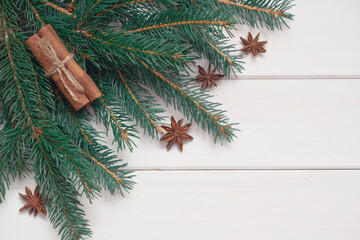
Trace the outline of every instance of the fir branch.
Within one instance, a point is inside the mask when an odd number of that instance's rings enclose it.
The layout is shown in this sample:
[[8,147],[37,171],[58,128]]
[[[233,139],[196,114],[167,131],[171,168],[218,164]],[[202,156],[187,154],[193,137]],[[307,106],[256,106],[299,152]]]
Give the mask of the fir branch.
[[5,167],[1,166],[2,164],[0,166],[0,205],[5,200],[6,190],[7,189],[9,188],[10,181],[9,176],[5,173],[7,172]]
[[226,40],[221,40],[209,39],[201,38],[203,39],[198,39],[190,41],[190,43],[199,54],[205,58],[209,59],[209,65],[213,65],[217,67],[221,71],[223,71],[224,75],[228,77],[230,76],[231,70],[236,77],[236,73],[241,73],[243,69],[242,64],[245,63],[241,61],[243,55],[232,55],[238,50],[232,45],[228,45]]
[[139,3],[148,2],[154,2],[154,0],[135,0],[128,2],[119,4],[109,8],[107,10],[100,13],[95,16],[98,17],[103,15],[108,12],[115,10],[115,9],[130,5]]
[[6,189],[8,189],[11,181],[15,181],[15,179],[19,177],[21,179],[22,175],[24,177],[27,175],[30,168],[30,163],[27,161],[29,157],[25,150],[28,146],[28,144],[24,144],[24,138],[22,137],[26,129],[23,129],[19,134],[18,129],[12,128],[8,126],[3,126],[0,132],[0,204],[5,200]]
[[[210,130],[210,125],[212,130],[215,141],[218,136],[221,139],[225,139],[230,142],[232,140],[233,134],[232,129],[230,125],[223,125],[219,120],[222,115],[216,115],[216,116],[209,112],[207,108],[192,96],[188,94],[182,89],[164,76],[160,73],[155,70],[150,68],[145,62],[141,61],[144,67],[152,73],[168,87],[179,97],[178,102],[178,106],[181,106],[184,112],[189,111],[189,109],[193,109],[187,113],[191,113],[193,118],[197,121],[197,124],[202,126],[203,130],[207,128]],[[199,113],[200,112],[205,116],[200,116]]]
[[[64,148],[65,147],[59,147],[60,153],[62,153],[69,161],[73,166],[75,171],[76,171],[78,178],[88,199],[91,200],[94,198],[93,192],[90,188],[89,185],[89,181],[85,178],[84,177],[76,163],[76,161],[68,154]],[[54,140],[49,138],[45,135],[46,138],[51,141],[55,143],[56,146],[57,144]],[[64,176],[66,176],[65,174]]]
[[225,4],[227,4],[243,8],[249,10],[249,11],[264,12],[270,14],[274,19],[274,15],[279,15],[277,16],[283,17],[287,16],[284,10],[281,10],[277,11],[271,8],[263,8],[247,5],[242,3],[234,2],[231,0],[218,0],[218,2]]
[[[53,126],[51,130],[47,128],[43,128],[44,133],[35,139],[39,142],[41,138],[46,144],[47,148],[42,151],[56,153],[60,156],[64,157],[60,159],[55,159],[56,165],[59,170],[65,178],[71,179],[71,182],[76,189],[82,188],[82,192],[84,192],[90,201],[96,196],[100,189],[95,181],[96,178],[94,172],[92,172],[90,164],[86,160],[79,148],[66,137],[61,134],[55,130],[56,135],[54,134],[54,130],[55,126]],[[40,143],[41,147],[43,145]]]
[[93,143],[89,152],[83,150],[85,155],[88,157],[89,161],[93,164],[94,168],[97,173],[98,177],[98,182],[106,189],[104,190],[109,190],[111,194],[115,194],[115,190],[119,190],[120,194],[124,196],[123,191],[131,190],[134,183],[131,179],[133,177],[132,172],[124,169],[128,164],[120,164],[121,162],[113,152],[107,147],[99,143],[92,133],[92,139]]
[[85,10],[83,15],[82,15],[81,19],[77,24],[77,28],[80,28],[83,24],[87,22],[86,20],[90,17],[87,16],[89,16],[92,10],[93,9],[102,1],[100,0],[96,0],[96,2],[89,7],[89,8]]
[[71,119],[74,123],[76,126],[77,127],[78,127],[81,133],[81,135],[83,135],[85,139],[89,144],[93,144],[93,143],[90,139],[89,137],[84,130],[79,124],[77,121],[67,109],[66,108],[66,112]]
[[221,21],[201,20],[192,20],[190,21],[185,21],[175,22],[163,24],[155,25],[127,31],[125,34],[136,32],[140,32],[145,31],[162,28],[178,26],[185,25],[210,25],[225,26],[229,26],[233,24],[225,21]]
[[68,9],[73,9],[74,8],[73,4],[74,6],[74,0],[71,0],[70,4],[68,4]]
[[[226,14],[218,10],[208,9],[208,11],[200,11],[197,7],[194,9],[182,9],[178,12],[171,9],[157,13],[148,13],[142,18],[135,18],[132,20],[124,23],[123,27],[129,31],[133,31],[139,29],[151,28],[153,29],[145,31],[137,32],[150,37],[163,40],[165,38],[169,41],[185,42],[192,47],[191,48],[210,60],[210,52],[214,52],[204,40],[211,41],[215,39],[219,41],[226,38],[223,32],[225,29],[231,37],[230,29],[231,29],[233,23],[232,19]],[[202,24],[176,25],[178,22],[207,22],[210,20],[229,23],[227,25],[221,26],[210,24]],[[159,22],[161,27],[174,23],[175,26],[171,28],[153,28]],[[222,66],[229,65],[229,67],[223,67],[226,71],[234,66],[228,64],[226,61],[222,61]],[[236,63],[235,69],[239,70],[242,68]],[[214,59],[223,59],[223,56],[219,55]],[[154,68],[158,66],[149,66]],[[212,45],[216,45],[214,41]],[[201,54],[206,53],[206,56]]]
[[[125,37],[115,35],[107,40],[102,39],[99,37],[106,37],[105,34],[101,33],[96,37],[91,33],[87,31],[82,30],[78,30],[75,32],[80,32],[86,37],[99,43],[105,45],[109,47],[117,48],[128,51],[122,55],[129,58],[129,53],[141,54],[152,55],[156,57],[162,57],[159,60],[163,57],[167,58],[171,58],[177,62],[182,62],[186,60],[190,60],[194,58],[193,56],[187,56],[187,54],[176,52],[171,51],[165,52],[155,51],[157,50],[143,49],[145,48],[149,48],[144,46],[150,46],[154,44],[153,42],[149,42],[149,38],[145,44],[146,39],[138,37],[134,37],[137,44],[140,45],[140,49],[132,46],[125,46],[121,44],[115,43],[117,42],[125,42],[121,40],[125,38]],[[188,50],[185,47],[184,50]],[[129,44],[129,42],[126,43]],[[156,43],[159,44],[159,42]]]
[[[234,22],[232,17],[218,9],[210,8],[201,10],[198,7],[188,8],[183,7],[177,10],[171,8],[161,11],[152,11],[144,13],[141,17],[137,16],[129,19],[123,23],[123,28],[128,31],[124,33],[142,33],[152,37],[156,37],[160,39],[164,37],[169,39],[180,40],[186,39],[186,41],[196,38],[212,35],[214,35],[224,39],[223,28],[230,34],[231,34],[229,30],[233,27]],[[171,39],[168,35],[172,35]]]
[[236,65],[230,58],[230,57],[226,55],[226,54],[221,51],[210,42],[208,41],[204,38],[202,39],[209,45],[220,55],[222,55],[220,56],[226,60],[224,61],[227,61],[230,65],[235,67]]
[[85,153],[95,164],[99,166],[114,179],[120,184],[123,186],[125,186],[124,182],[117,176],[116,175],[116,174],[111,171],[105,166],[96,159],[94,157],[90,156]]
[[127,164],[123,164],[119,165],[120,160],[117,159],[117,158],[110,149],[104,146],[99,144],[95,141],[92,147],[94,153],[100,158],[96,158],[88,153],[84,151],[84,153],[89,159],[93,164],[98,174],[98,180],[101,185],[106,189],[104,190],[109,190],[111,194],[114,194],[117,188],[124,197],[123,190],[127,191],[131,189],[134,183],[130,179],[134,176],[130,175],[132,171],[127,171],[123,169]]
[[[8,31],[5,30],[5,45],[7,50],[9,63],[11,67],[13,75],[13,80],[15,84],[19,99],[21,103],[22,112],[23,112],[27,121],[25,127],[30,126],[31,130],[32,130],[32,134],[31,134],[33,138],[38,139],[40,135],[44,134],[42,129],[47,125],[44,124],[45,120],[41,123],[37,123],[37,120],[33,120],[33,118],[37,118],[37,117],[34,113],[30,113],[30,110],[31,111],[27,105],[26,101],[30,101],[28,100],[32,98],[25,100],[23,90],[22,88],[27,85],[25,84],[20,84],[20,81],[18,72],[18,68],[15,63],[14,60],[10,46],[9,39]],[[38,85],[36,85],[35,89],[34,87],[35,96],[39,97],[39,93],[35,90],[39,90]],[[44,109],[39,110],[43,113],[44,113]],[[6,24],[5,18],[4,20],[4,24]],[[27,96],[29,96],[29,93],[27,93]],[[20,139],[18,136],[16,139]],[[37,105],[33,105],[32,107],[36,106]],[[43,126],[39,127],[41,126],[39,125],[45,125]],[[29,70],[33,71],[33,69]],[[40,102],[41,104],[41,100],[40,98]],[[87,185],[85,185],[86,189]],[[15,40],[17,40],[16,37]]]
[[129,143],[129,139],[127,135],[127,130],[125,129],[124,131],[123,129],[117,118],[106,103],[103,98],[100,98],[100,100],[103,106],[106,110],[110,116],[111,118],[115,123],[118,128],[116,129],[119,129],[121,133],[120,135],[122,139],[128,143]]
[[132,120],[127,117],[124,111],[120,108],[120,104],[115,104],[116,98],[107,95],[106,97],[104,96],[94,101],[93,108],[98,120],[101,120],[108,131],[111,127],[114,137],[114,142],[116,141],[118,144],[118,150],[123,150],[127,146],[131,152],[133,149],[133,145],[135,145],[131,137],[138,138],[133,134],[137,132],[132,125],[125,125],[125,122],[129,122]]
[[45,4],[64,14],[65,14],[74,18],[76,18],[76,15],[74,15],[69,11],[66,9],[59,6],[54,3],[48,1],[44,1]]
[[35,158],[34,166],[35,164],[36,181],[41,188],[44,198],[48,200],[47,202],[50,222],[54,225],[54,229],[61,225],[59,232],[61,235],[61,239],[65,240],[69,239],[73,240],[82,239],[91,236],[92,232],[89,228],[88,221],[84,219],[85,212],[80,209],[81,204],[78,199],[79,195],[71,185],[68,180],[64,178],[57,168],[50,160],[43,145],[39,139],[36,149],[42,154],[37,154],[38,158]]
[[3,23],[3,27],[2,29],[4,36],[5,47],[7,52],[8,61],[12,71],[12,78],[15,83],[17,92],[18,94],[19,101],[21,102],[21,106],[22,110],[26,117],[27,122],[31,125],[32,128],[35,128],[32,118],[31,118],[29,113],[27,110],[26,102],[25,101],[23,91],[19,81],[19,76],[17,71],[17,67],[15,65],[13,54],[10,45],[10,34],[16,39],[15,35],[14,35],[10,29],[6,27],[7,23],[4,12],[1,13],[4,17],[4,19],[2,19]]
[[[20,177],[26,174],[30,164],[27,160],[29,158],[28,154],[28,150],[32,148],[34,138],[41,133],[41,125],[44,124],[45,112],[43,102],[40,96],[40,88],[34,68],[22,42],[21,42],[12,29],[17,28],[18,19],[13,17],[14,10],[10,4],[6,2],[0,10],[1,25],[0,28],[0,35],[4,37],[0,43],[0,62],[2,67],[0,70],[0,99],[2,102],[3,111],[2,113],[5,120],[5,123],[1,130],[0,165],[0,171],[2,171],[2,180],[9,184],[7,175],[11,175],[14,181],[17,175]],[[2,193],[5,193],[2,188]]]
[[226,11],[233,13],[234,16],[237,16],[239,23],[244,24],[250,25],[252,27],[265,27],[272,30],[276,28],[282,30],[282,24],[288,27],[285,19],[293,20],[293,14],[286,12],[294,6],[292,4],[293,0],[274,0],[270,1],[254,0],[237,1],[225,0],[213,0],[218,7],[215,6],[215,8],[222,7]]
[[194,0],[191,0],[191,1],[195,6],[200,7],[199,3],[198,5]]
[[26,0],[31,9],[39,21],[40,21],[43,26],[44,26],[46,25],[42,18],[40,16],[38,12],[30,2],[30,0]]
[[[6,127],[1,135],[4,141],[1,141],[5,148],[1,148],[0,159],[1,170],[6,170],[5,174],[14,175],[18,171],[26,170],[27,159],[31,162],[38,163],[37,160],[42,159],[57,165],[59,169],[59,173],[48,181],[56,181],[55,177],[66,179],[61,183],[68,182],[69,187],[64,189],[65,193],[58,189],[58,195],[65,195],[75,191],[82,184],[86,192],[94,192],[99,191],[90,170],[85,164],[86,159],[82,160],[78,157],[74,158],[77,154],[75,149],[68,143],[71,142],[67,138],[60,140],[63,136],[61,132],[56,127],[51,124],[50,119],[41,99],[40,95],[48,96],[47,88],[40,88],[40,85],[33,82],[35,70],[21,42],[13,33],[9,31],[9,24],[3,11],[0,16],[3,18],[1,32],[4,32],[4,47],[2,50],[0,60],[4,67],[1,70],[1,75],[7,77],[0,80],[7,82],[4,85],[0,84],[1,96],[5,99],[18,99],[7,104],[7,114],[17,120],[13,126],[12,122],[6,122]],[[80,225],[78,230],[74,229],[73,224],[80,219],[76,212],[71,212],[74,216],[66,220],[62,219],[58,222],[53,222],[55,227],[62,225],[59,232],[63,232],[63,239],[79,231],[86,232],[86,225]],[[60,219],[65,211],[52,211],[49,203],[50,219]],[[51,197],[57,204],[68,205],[72,203]],[[19,21],[13,18],[9,18],[15,26]],[[45,191],[45,195],[49,194],[54,188],[50,188]],[[7,15],[12,10],[11,6],[7,6]],[[35,171],[40,170],[36,164],[33,168]],[[8,183],[7,178],[2,176],[2,180]],[[28,157],[22,152],[31,154]],[[42,176],[39,172],[36,177]],[[40,157],[41,155],[46,157],[46,159]],[[62,158],[65,153],[66,158]],[[12,167],[9,163],[13,163]]]
[[[157,125],[150,115],[140,103],[131,90],[121,73],[119,69],[116,69],[120,78],[124,85],[126,90],[127,90],[127,95],[128,93],[135,104],[140,110],[142,115],[144,115],[144,118],[147,119],[154,128],[161,134],[163,134],[163,132],[161,128]],[[135,112],[134,109],[132,110],[133,114]],[[151,130],[148,127],[149,131]],[[144,124],[143,125],[144,127]]]
[[85,59],[89,59],[93,60],[95,58],[91,56],[80,51],[73,46],[68,44],[67,44],[73,51],[81,56],[81,57]]
[[[112,194],[114,194],[115,189],[119,189],[122,195],[122,189],[130,190],[133,183],[127,179],[132,177],[127,175],[131,172],[122,170],[127,164],[118,164],[120,161],[116,159],[116,156],[112,155],[113,153],[110,149],[103,145],[99,144],[95,136],[99,134],[90,124],[86,124],[77,117],[84,119],[89,118],[85,112],[74,112],[64,105],[62,98],[58,95],[57,95],[60,107],[58,107],[57,116],[58,122],[67,133],[67,134],[73,138],[74,142],[77,142],[81,150],[89,161],[94,165],[94,169],[97,173],[97,177],[98,181],[105,189],[109,189]],[[71,126],[71,121],[75,125]],[[70,125],[71,127],[66,127]]]
[[[75,127],[79,129],[81,134],[89,144],[92,144],[92,141],[91,141],[89,136],[87,135],[85,131],[80,125],[78,122],[78,121],[70,112],[68,108],[64,107],[63,109],[71,120],[75,125]],[[57,99],[62,106],[64,103],[57,91],[56,89],[54,92],[57,98]],[[76,142],[78,142],[77,140]]]
[[91,12],[92,9],[96,7],[95,6],[101,2],[101,0],[96,0],[96,2],[92,5],[91,6],[88,10],[87,13]]

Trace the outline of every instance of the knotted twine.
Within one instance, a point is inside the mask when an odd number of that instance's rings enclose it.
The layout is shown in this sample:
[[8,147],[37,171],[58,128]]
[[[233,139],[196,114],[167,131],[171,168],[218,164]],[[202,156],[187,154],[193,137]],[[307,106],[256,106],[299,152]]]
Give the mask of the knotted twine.
[[77,97],[67,84],[64,79],[63,74],[64,73],[70,82],[75,88],[78,92],[85,93],[84,89],[77,80],[71,72],[66,68],[65,64],[71,60],[72,58],[73,60],[73,54],[71,53],[62,61],[60,60],[50,42],[45,38],[41,38],[39,42],[40,49],[41,49],[44,54],[51,62],[53,66],[54,67],[50,70],[45,72],[45,75],[48,77],[52,75],[57,72],[59,75],[59,77],[65,88],[68,92],[74,101],[78,101]]

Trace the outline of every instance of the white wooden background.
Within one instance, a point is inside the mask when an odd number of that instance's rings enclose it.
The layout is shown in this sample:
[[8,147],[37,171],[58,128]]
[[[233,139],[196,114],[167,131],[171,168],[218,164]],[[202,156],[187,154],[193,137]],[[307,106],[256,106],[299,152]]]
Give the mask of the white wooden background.
[[[136,170],[136,188],[125,198],[107,195],[90,205],[83,201],[96,240],[142,240],[147,239],[168,240],[213,240],[217,239],[232,240],[244,239],[257,240],[360,240],[360,33],[360,1],[352,0],[341,1],[331,0],[298,0],[292,11],[295,15],[295,21],[290,23],[291,29],[280,32],[271,32],[261,29],[261,39],[268,40],[267,53],[258,58],[246,57],[246,71],[236,79],[221,80],[213,91],[218,101],[223,102],[232,121],[240,123],[238,137],[232,144],[214,145],[211,137],[196,127],[190,129],[195,141],[185,144],[183,154],[175,148],[168,152],[161,143],[144,136],[133,153],[122,152],[120,156],[129,162],[129,169]],[[24,191],[24,185],[35,187],[31,178],[13,184],[7,194],[7,201],[0,206],[0,239],[58,239],[56,231],[44,217],[33,218],[26,213],[22,214],[17,211],[24,204],[17,194]],[[249,27],[239,27],[234,43],[241,47],[239,36],[246,36]],[[180,118],[181,114],[170,109],[168,113]],[[259,30],[249,30],[255,35]]]

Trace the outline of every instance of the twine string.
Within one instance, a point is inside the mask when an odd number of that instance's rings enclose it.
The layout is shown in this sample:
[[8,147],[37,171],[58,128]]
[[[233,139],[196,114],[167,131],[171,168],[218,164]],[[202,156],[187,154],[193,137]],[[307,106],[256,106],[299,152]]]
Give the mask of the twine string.
[[67,83],[65,82],[63,74],[64,73],[69,81],[75,88],[78,92],[85,93],[84,89],[80,84],[72,73],[66,68],[65,64],[71,60],[72,58],[73,60],[73,54],[71,53],[62,61],[60,60],[50,42],[45,38],[41,38],[40,41],[40,48],[43,52],[46,57],[50,60],[54,67],[50,70],[45,72],[45,75],[48,77],[52,75],[57,72],[59,75],[59,77],[65,88],[68,92],[74,101],[78,101],[78,97],[75,94],[69,87]]

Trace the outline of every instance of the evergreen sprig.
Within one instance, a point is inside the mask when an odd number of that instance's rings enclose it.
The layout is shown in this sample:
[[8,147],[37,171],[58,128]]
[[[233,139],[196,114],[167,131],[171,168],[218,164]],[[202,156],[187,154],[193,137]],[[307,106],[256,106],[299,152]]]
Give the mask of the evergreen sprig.
[[[272,30],[281,29],[294,16],[287,11],[294,5],[292,0],[118,0],[70,0],[66,1],[24,0],[12,1],[0,0],[0,120],[2,124],[0,130],[0,204],[5,198],[6,190],[14,179],[25,177],[32,171],[48,205],[49,219],[63,239],[84,239],[91,236],[91,230],[79,199],[83,194],[90,201],[99,196],[102,189],[123,195],[133,187],[132,172],[126,169],[126,164],[104,143],[103,134],[92,127],[93,117],[105,126],[106,134],[112,134],[119,150],[131,149],[135,146],[133,140],[139,136],[134,121],[149,135],[154,138],[163,133],[159,125],[164,119],[163,109],[157,101],[158,96],[168,105],[172,105],[216,139],[230,141],[235,137],[234,126],[226,116],[226,112],[220,109],[221,103],[212,102],[208,91],[204,91],[188,76],[195,59],[205,58],[227,76],[242,71],[242,57],[228,41],[236,24],[244,24],[254,27],[264,26]],[[75,112],[53,83],[44,74],[43,70],[24,42],[46,24],[51,24],[65,45],[74,55],[77,62],[92,78],[104,95],[92,103],[91,107]]]

